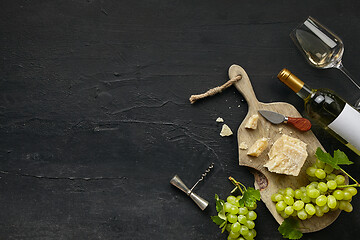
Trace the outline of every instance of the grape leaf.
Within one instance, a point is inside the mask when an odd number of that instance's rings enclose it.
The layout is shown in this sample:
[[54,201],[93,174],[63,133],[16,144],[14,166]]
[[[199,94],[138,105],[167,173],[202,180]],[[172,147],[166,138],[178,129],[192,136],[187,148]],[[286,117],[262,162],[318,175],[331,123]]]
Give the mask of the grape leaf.
[[216,205],[216,209],[218,213],[218,216],[220,219],[227,220],[225,213],[224,204],[225,202],[219,198],[217,194],[215,194]]
[[211,218],[215,224],[219,225],[221,229],[222,226],[223,228],[222,224],[226,221],[222,219],[218,216],[211,216]]
[[299,239],[303,236],[302,232],[298,230],[298,221],[292,218],[287,218],[289,219],[285,219],[281,225],[279,226],[278,231],[282,234],[284,238],[291,239]]
[[259,201],[260,199],[260,191],[255,189],[251,187],[248,187],[244,192],[243,196],[242,197],[239,201],[240,206],[242,207],[246,206],[248,207],[252,207],[255,205],[256,201]]
[[217,196],[219,195],[215,194],[216,206],[216,208],[217,212],[221,212],[222,208],[223,210],[224,200],[222,200]]
[[339,150],[334,151],[334,157],[333,157],[328,153],[323,152],[323,150],[322,149],[318,147],[315,154],[317,158],[323,162],[327,163],[335,169],[339,169],[341,168],[337,165],[348,165],[353,164],[353,162],[349,160],[345,153]]

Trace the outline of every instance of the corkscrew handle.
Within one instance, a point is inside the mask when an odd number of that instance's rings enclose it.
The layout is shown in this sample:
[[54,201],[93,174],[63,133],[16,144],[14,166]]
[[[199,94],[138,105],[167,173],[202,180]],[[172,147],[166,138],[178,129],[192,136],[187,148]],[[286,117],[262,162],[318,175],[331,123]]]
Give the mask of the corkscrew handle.
[[308,119],[304,118],[299,118],[287,117],[286,122],[292,125],[296,128],[301,131],[307,131],[311,129],[311,123]]

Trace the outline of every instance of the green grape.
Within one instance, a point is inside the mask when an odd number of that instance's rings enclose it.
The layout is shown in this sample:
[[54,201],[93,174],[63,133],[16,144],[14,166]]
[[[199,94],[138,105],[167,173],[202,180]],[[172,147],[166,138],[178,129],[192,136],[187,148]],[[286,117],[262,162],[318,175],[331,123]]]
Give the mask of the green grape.
[[249,207],[247,207],[248,209],[249,210],[255,210],[257,208],[257,204],[256,201],[252,207],[247,206]]
[[335,180],[338,186],[341,185],[343,185],[345,182],[345,177],[342,175],[337,175],[335,178]]
[[276,203],[276,210],[279,212],[283,211],[287,205],[286,204],[284,201],[279,201],[281,202]]
[[242,225],[239,232],[240,232],[240,234],[244,236],[247,235],[248,235],[249,231],[248,227],[247,227],[244,225]]
[[321,207],[322,206],[326,205],[327,201],[327,197],[325,195],[321,195],[317,197],[316,200],[316,204]]
[[335,190],[332,194],[336,199],[337,200],[342,200],[344,198],[344,194],[342,190],[336,189],[338,190]]
[[231,230],[231,228],[232,224],[228,224],[226,225],[226,229],[229,233]]
[[246,227],[248,227],[248,229],[253,229],[255,227],[255,223],[251,220],[247,220],[247,222],[245,224]]
[[280,215],[285,219],[289,217],[289,215],[288,215],[283,211],[279,213],[281,214]]
[[305,210],[306,209],[301,209],[301,210],[297,212],[297,215],[299,219],[304,220],[308,217],[308,215]]
[[235,240],[245,240],[245,238],[241,237],[240,237]]
[[319,187],[318,186],[318,182],[316,181],[314,181],[309,184],[309,185],[313,186],[315,188]]
[[241,228],[241,224],[238,222],[234,222],[236,223],[232,224],[231,229],[232,232],[239,232],[240,228]]
[[232,214],[238,214],[239,210],[239,208],[233,205],[230,210],[229,213]]
[[227,202],[232,203],[230,204],[235,205],[236,201],[236,197],[234,196],[228,196],[227,198]]
[[327,192],[328,188],[327,184],[323,182],[319,182],[318,187],[317,187],[320,192],[325,193]]
[[327,183],[328,188],[331,190],[332,190],[336,189],[337,185],[336,181],[332,180],[329,180]]
[[236,232],[230,231],[229,234],[228,238],[229,237],[235,239],[239,237],[240,236],[240,232]]
[[303,193],[301,197],[301,201],[305,202],[303,203],[307,203],[311,202],[311,198],[305,193]]
[[305,187],[306,189],[306,191],[313,189],[315,189],[315,186],[311,184],[309,184]]
[[352,199],[352,196],[350,192],[345,189],[343,192],[344,195],[343,200],[347,200],[348,201]]
[[329,210],[333,211],[337,210],[339,208],[340,202],[341,201],[336,201],[336,205],[335,208]]
[[314,215],[316,211],[316,210],[314,206],[315,205],[310,204],[306,204],[305,206],[305,210],[308,215]]
[[294,201],[293,197],[291,196],[285,196],[284,198],[284,202],[288,205],[293,205]]
[[298,189],[302,192],[306,192],[306,187],[303,186]]
[[278,193],[275,193],[271,195],[271,201],[276,202],[277,202],[275,198],[277,194]]
[[311,190],[307,190],[307,195],[311,198],[316,198],[320,195],[320,191],[316,189],[309,189]]
[[249,233],[243,237],[247,240],[251,240],[254,239],[255,236],[254,236],[252,231],[249,231]]
[[332,174],[329,174],[326,176],[326,180],[329,181],[329,180],[333,180],[337,177],[336,176],[334,173],[330,173]]
[[320,179],[324,179],[326,176],[326,174],[324,170],[322,169],[317,169],[315,172],[315,176]]
[[274,200],[276,200],[273,202],[278,202],[283,200],[284,196],[281,194],[277,193],[272,196],[274,196]]
[[248,208],[244,206],[245,207],[240,207],[239,210],[238,214],[239,213],[241,215],[246,215],[248,212]]
[[236,197],[236,201],[235,206],[240,207],[239,200],[242,199],[242,196],[240,195]]
[[231,209],[233,205],[231,203],[227,202],[225,202],[224,207],[225,212],[230,212]]
[[357,193],[357,189],[354,187],[347,187],[345,190],[349,192],[352,196],[355,196]]
[[339,208],[339,209],[343,210],[347,212],[351,212],[353,211],[353,207],[350,202],[346,201],[340,201]]
[[227,218],[230,223],[234,223],[237,222],[238,218],[236,215],[232,214],[228,214],[227,217]]
[[327,197],[327,204],[330,209],[335,209],[337,204],[336,198],[334,196],[330,195]]
[[320,217],[324,215],[324,214],[321,209],[321,207],[316,205],[315,208],[316,212],[315,213],[316,216]]
[[324,214],[330,211],[330,209],[326,203],[325,205],[320,207],[321,210]]
[[285,189],[279,189],[278,192],[279,194],[284,195],[285,195]]
[[293,206],[294,210],[298,211],[302,209],[304,206],[304,202],[300,200],[298,200],[294,202]]
[[244,215],[239,215],[238,218],[238,222],[241,224],[245,224],[247,220],[246,216]]
[[318,169],[314,167],[308,167],[306,170],[306,174],[311,177],[315,177],[315,171]]
[[289,187],[285,189],[285,196],[287,196],[294,197],[294,190],[290,187]]
[[247,215],[246,216],[248,220],[253,220],[251,221],[256,220],[257,216],[256,212],[252,211],[249,211]]
[[297,199],[301,199],[301,195],[302,193],[300,189],[296,189],[294,192],[294,197]]
[[316,159],[315,164],[316,168],[320,169],[324,169],[325,165],[325,163],[318,159]]
[[326,164],[324,170],[327,174],[329,174],[333,172],[334,168],[330,165]]
[[254,239],[256,237],[257,233],[255,229],[251,229],[250,231],[252,234]]
[[294,210],[293,206],[288,206],[284,209],[284,213],[290,216],[291,215],[293,214]]

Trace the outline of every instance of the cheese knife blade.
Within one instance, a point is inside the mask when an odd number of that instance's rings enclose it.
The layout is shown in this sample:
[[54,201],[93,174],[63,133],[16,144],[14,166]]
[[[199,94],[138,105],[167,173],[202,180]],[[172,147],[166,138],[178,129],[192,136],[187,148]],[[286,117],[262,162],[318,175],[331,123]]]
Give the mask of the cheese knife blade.
[[294,118],[285,116],[276,112],[265,110],[258,110],[258,111],[263,117],[269,121],[274,124],[287,123],[291,124],[292,125],[296,128],[301,131],[306,131],[310,130],[311,126],[311,122],[308,119],[304,118]]

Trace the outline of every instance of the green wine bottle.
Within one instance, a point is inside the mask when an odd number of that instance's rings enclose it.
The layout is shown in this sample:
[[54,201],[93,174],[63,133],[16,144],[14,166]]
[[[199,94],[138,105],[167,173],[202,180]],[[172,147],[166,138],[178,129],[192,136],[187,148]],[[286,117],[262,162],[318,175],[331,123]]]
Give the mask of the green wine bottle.
[[308,86],[302,81],[294,75],[287,69],[283,69],[278,75],[278,78],[290,88],[305,101],[305,109],[309,116],[317,122],[322,127],[329,132],[344,144],[360,156],[360,112],[359,112],[334,92],[328,89],[313,89]]

